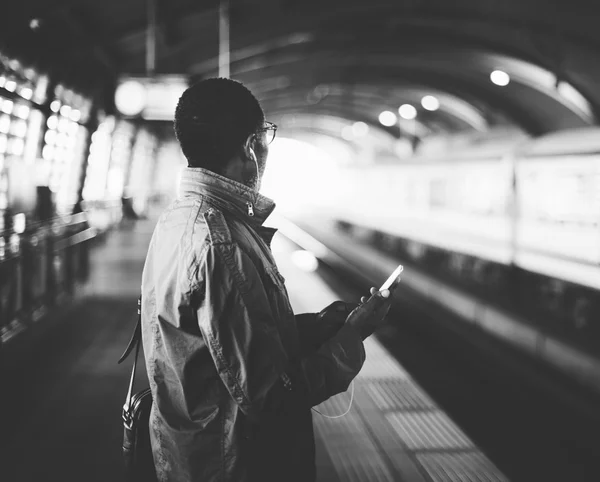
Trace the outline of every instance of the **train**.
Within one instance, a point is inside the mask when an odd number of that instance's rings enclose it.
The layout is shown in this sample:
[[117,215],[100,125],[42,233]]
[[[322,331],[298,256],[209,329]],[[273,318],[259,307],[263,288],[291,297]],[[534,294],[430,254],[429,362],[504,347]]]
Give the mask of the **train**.
[[479,140],[455,149],[417,154],[408,159],[336,168],[335,179],[325,176],[313,176],[310,189],[312,222],[329,222],[333,228],[359,242],[364,242],[447,280],[520,315],[527,322],[595,355],[600,355],[600,243],[600,127],[555,131],[536,138],[512,136]]

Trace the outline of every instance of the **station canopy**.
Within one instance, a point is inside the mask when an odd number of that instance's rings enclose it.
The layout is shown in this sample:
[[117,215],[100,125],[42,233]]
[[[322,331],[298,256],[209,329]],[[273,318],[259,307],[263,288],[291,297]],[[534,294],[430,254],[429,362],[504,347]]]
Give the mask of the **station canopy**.
[[[293,126],[297,117],[305,129],[325,130],[336,122],[304,122],[307,117],[334,119],[365,125],[397,137],[405,122],[418,135],[484,132],[494,128],[516,128],[532,136],[559,129],[582,127],[597,124],[600,108],[600,29],[597,24],[600,7],[580,0],[301,0],[231,0],[229,6],[231,77],[243,82],[258,96],[270,118]],[[145,75],[147,63],[148,0],[20,0],[0,6],[0,47],[37,63],[44,63],[78,81],[95,81],[114,86],[120,74]],[[156,73],[183,75],[193,81],[218,75],[219,29],[219,2],[214,0],[156,0]]]

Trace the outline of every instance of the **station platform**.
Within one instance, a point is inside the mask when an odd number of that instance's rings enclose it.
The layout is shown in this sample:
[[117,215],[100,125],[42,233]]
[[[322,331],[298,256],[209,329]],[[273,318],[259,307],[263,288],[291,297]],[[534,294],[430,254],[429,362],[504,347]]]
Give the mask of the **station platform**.
[[[17,401],[3,414],[4,440],[2,469],[7,481],[124,481],[121,457],[121,409],[128,383],[130,364],[123,366],[116,363],[127,342],[135,323],[136,303],[144,259],[154,222],[140,221],[135,224],[112,232],[92,253],[91,276],[82,296],[70,306],[61,309],[50,330],[34,341],[27,362],[20,365],[18,375],[10,380],[7,387]],[[372,336],[366,343],[367,361],[354,383],[354,404],[346,416],[333,419],[314,413],[319,482],[372,481],[427,482],[458,481],[504,481],[508,480],[412,379],[412,378]],[[296,312],[317,311],[338,298],[335,292],[313,272],[300,269],[294,261],[295,245],[278,235],[274,240],[273,249]],[[344,412],[350,400],[350,391],[332,398],[316,408],[324,414],[334,416]],[[147,383],[144,371],[140,369],[138,390]]]

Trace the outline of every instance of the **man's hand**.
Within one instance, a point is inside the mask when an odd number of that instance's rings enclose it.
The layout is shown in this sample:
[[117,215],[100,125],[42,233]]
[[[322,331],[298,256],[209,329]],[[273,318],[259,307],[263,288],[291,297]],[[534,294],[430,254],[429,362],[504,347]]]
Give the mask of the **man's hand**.
[[355,303],[349,303],[337,300],[333,302],[321,311],[317,316],[319,322],[329,325],[337,325],[337,329],[341,328],[349,315],[358,305]]
[[348,303],[341,301],[335,301],[329,305],[317,314],[317,322],[321,336],[322,342],[332,337],[344,324],[350,313],[357,307],[357,303]]
[[385,318],[388,313],[391,306],[391,298],[389,290],[385,290],[379,291],[375,288],[370,288],[371,296],[368,300],[366,296],[361,298],[361,304],[351,312],[346,321],[358,331],[364,340],[383,324]]
[[339,329],[343,326],[348,316],[357,305],[356,303],[346,303],[342,301],[335,301],[329,305],[320,312],[316,314],[301,314],[296,316],[301,348],[303,353],[311,353],[319,349],[320,346],[334,336]]

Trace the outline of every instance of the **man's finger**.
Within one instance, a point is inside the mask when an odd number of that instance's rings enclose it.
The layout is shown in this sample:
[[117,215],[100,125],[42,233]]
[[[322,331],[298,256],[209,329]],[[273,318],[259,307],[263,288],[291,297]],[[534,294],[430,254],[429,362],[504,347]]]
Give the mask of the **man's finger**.
[[375,292],[371,298],[382,299],[384,300],[389,298],[391,293],[390,292],[388,289],[383,289],[385,290],[377,291]]

